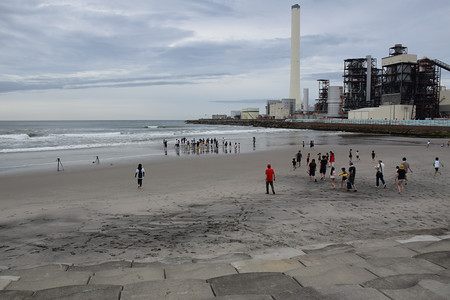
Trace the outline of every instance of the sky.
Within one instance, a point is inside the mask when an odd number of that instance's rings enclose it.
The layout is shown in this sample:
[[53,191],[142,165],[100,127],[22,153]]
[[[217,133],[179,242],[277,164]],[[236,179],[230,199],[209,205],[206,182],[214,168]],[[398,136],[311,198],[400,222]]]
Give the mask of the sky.
[[[389,56],[389,48],[399,43],[409,48],[407,53],[440,60],[450,64],[450,33],[448,22],[450,14],[450,0],[397,0],[393,1],[341,0],[307,0],[303,1],[269,0],[166,0],[1,0],[0,5],[0,120],[179,120],[204,118],[246,108],[258,108],[264,114],[266,100],[289,98],[291,15],[291,6],[298,3],[301,7],[301,48],[300,52],[301,94],[303,98],[303,88],[309,88],[310,103],[318,97],[318,79],[329,79],[331,85],[343,85],[344,59],[370,56],[377,58],[377,66],[381,69],[381,58]],[[442,70],[441,84],[450,87],[450,72]]]

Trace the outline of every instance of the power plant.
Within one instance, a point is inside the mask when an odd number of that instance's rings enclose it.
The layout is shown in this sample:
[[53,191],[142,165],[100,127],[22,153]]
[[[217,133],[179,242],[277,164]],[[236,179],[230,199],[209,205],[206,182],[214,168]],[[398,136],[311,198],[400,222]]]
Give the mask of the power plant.
[[[298,119],[335,118],[366,119],[392,119],[417,120],[441,118],[450,116],[450,91],[440,86],[440,81],[442,69],[450,72],[450,65],[436,59],[424,58],[418,60],[417,55],[408,53],[408,48],[399,43],[389,49],[389,56],[382,58],[381,68],[377,68],[377,59],[369,55],[361,58],[351,58],[344,60],[343,86],[330,85],[329,79],[318,79],[319,94],[312,112],[309,108],[309,90],[304,88],[303,106],[301,101],[300,90],[300,6],[296,4],[291,7],[291,46],[289,98],[280,100],[268,100],[266,107],[266,118],[279,119],[293,118]],[[251,118],[258,118],[255,114],[256,109],[252,109]],[[242,113],[241,118],[248,114]]]
[[[408,111],[408,115],[402,114],[402,118],[409,119],[433,119],[445,116],[449,112],[440,112],[439,107],[443,97],[440,97],[440,93],[446,91],[440,87],[441,69],[450,71],[450,65],[438,60],[429,58],[417,59],[417,55],[408,54],[408,48],[399,43],[389,49],[389,56],[382,59],[382,69],[377,69],[377,60],[369,55],[364,58],[351,58],[344,61],[343,87],[341,107],[337,116],[336,115],[336,95],[331,100],[329,81],[325,79],[319,79],[319,96],[315,108],[317,113],[330,117],[350,117],[352,112],[362,109],[366,112],[376,112],[375,108],[369,111],[367,108],[381,107],[377,114],[373,114],[374,117],[386,119],[394,117],[391,112],[387,115],[382,111],[387,112],[386,105],[401,106],[403,111]],[[332,111],[329,110],[332,102]],[[371,118],[370,113],[366,117]],[[356,114],[360,116],[364,114]]]

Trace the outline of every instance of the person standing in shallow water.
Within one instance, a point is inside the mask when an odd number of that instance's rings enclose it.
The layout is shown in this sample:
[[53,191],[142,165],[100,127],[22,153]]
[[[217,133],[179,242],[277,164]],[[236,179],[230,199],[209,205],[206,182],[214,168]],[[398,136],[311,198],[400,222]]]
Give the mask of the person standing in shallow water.
[[275,181],[275,174],[273,169],[272,169],[270,164],[268,164],[265,172],[266,176],[266,194],[269,194],[269,185],[271,186],[273,194],[275,194],[274,188],[273,181]]
[[138,188],[140,188],[142,187],[142,183],[143,179],[145,176],[145,170],[142,165],[143,164],[139,164],[136,170],[135,177],[136,179],[137,177]]

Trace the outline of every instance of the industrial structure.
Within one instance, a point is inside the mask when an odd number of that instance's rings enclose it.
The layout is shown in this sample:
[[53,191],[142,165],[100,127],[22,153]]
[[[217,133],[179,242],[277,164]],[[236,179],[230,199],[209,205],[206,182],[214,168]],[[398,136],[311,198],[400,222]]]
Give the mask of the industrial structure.
[[[382,70],[376,69],[376,60],[369,56],[365,58],[347,59],[344,63],[344,113],[363,108],[359,113],[351,115],[367,115],[374,117],[384,111],[390,113],[384,118],[398,118],[397,113],[401,110],[400,116],[404,119],[432,119],[442,117],[439,107],[442,100],[439,95],[441,89],[440,85],[441,69],[450,70],[450,65],[434,59],[426,58],[418,60],[417,55],[408,54],[408,48],[399,43],[389,49],[389,56],[382,59]],[[378,113],[373,109],[366,108],[380,107]],[[384,106],[394,106],[394,109]],[[404,106],[400,110],[399,105]]]
[[304,113],[308,113],[309,109],[309,88],[304,88],[303,91],[303,98],[302,109]]
[[244,119],[257,119],[259,115],[259,108],[243,108],[241,112],[241,118]]
[[271,118],[276,119],[284,119],[288,118],[293,114],[294,114],[296,106],[296,100],[294,99],[284,99],[280,100],[269,100],[267,101],[266,110],[266,115]]
[[319,86],[319,95],[316,101],[315,107],[315,111],[319,113],[326,113],[327,111],[328,87],[329,89],[329,80],[325,79],[319,79],[318,81],[317,79]]
[[380,71],[377,68],[377,63],[376,59],[369,56],[365,58],[346,59],[344,62],[344,105],[343,109],[346,111],[366,107],[371,107],[378,106],[380,103],[379,93],[376,92],[376,89],[379,85],[380,76],[379,78]]
[[295,99],[295,110],[301,110],[300,85],[300,6],[298,4],[291,6],[291,59],[290,80],[289,99]]

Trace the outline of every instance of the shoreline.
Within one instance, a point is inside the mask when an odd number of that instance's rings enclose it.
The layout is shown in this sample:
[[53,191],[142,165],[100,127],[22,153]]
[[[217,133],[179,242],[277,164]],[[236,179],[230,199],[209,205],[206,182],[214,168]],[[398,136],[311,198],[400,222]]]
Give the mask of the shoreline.
[[450,137],[450,127],[446,126],[429,126],[391,125],[359,124],[343,124],[316,122],[287,122],[284,120],[269,120],[265,119],[247,120],[213,119],[199,119],[197,120],[186,120],[187,124],[227,125],[242,126],[264,127],[273,128],[302,129],[306,129],[322,131],[339,131],[364,133],[383,134],[403,136],[423,137],[432,138],[446,138]]

